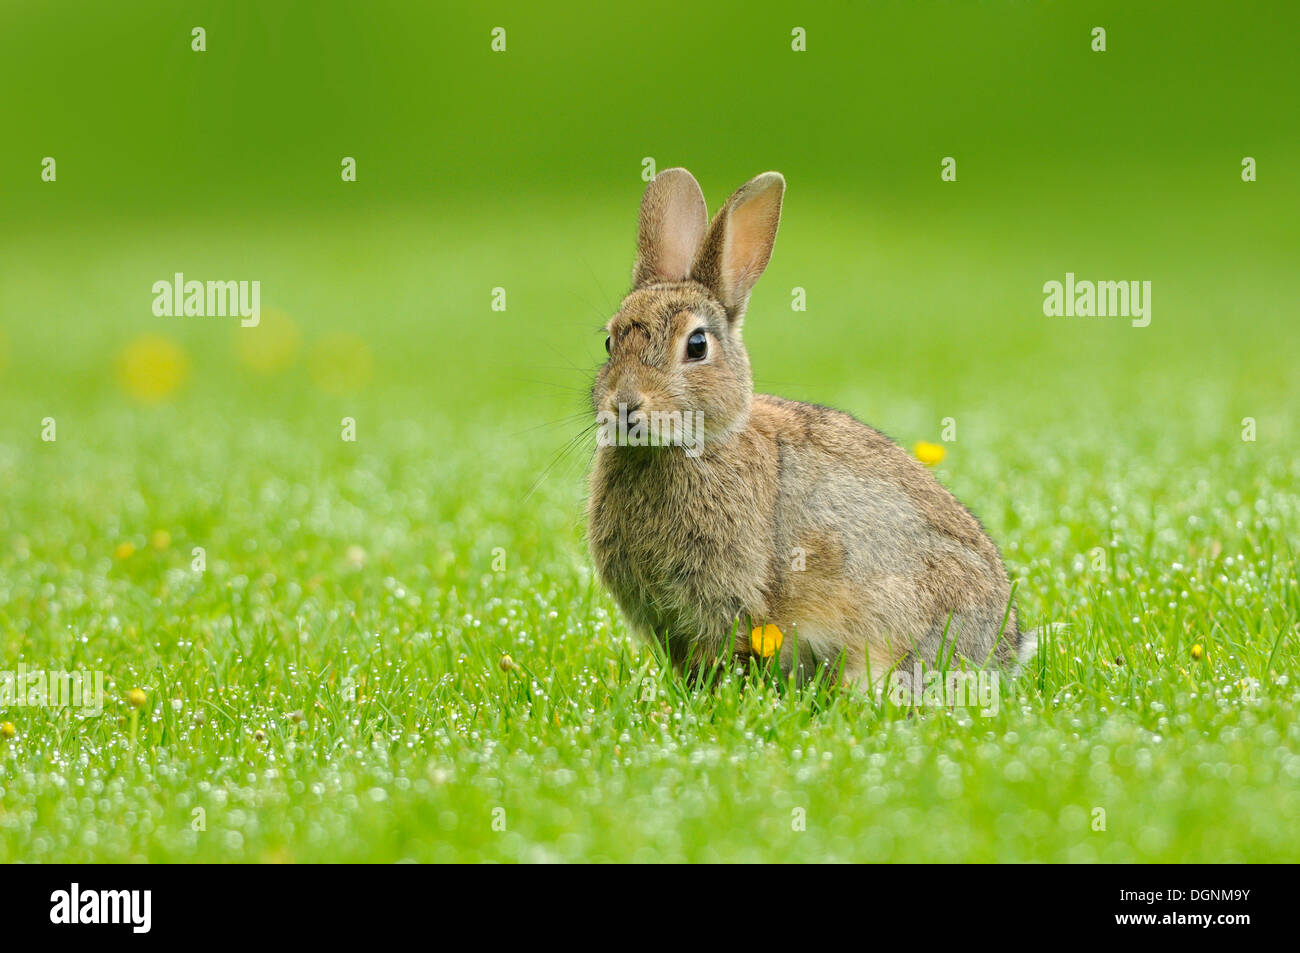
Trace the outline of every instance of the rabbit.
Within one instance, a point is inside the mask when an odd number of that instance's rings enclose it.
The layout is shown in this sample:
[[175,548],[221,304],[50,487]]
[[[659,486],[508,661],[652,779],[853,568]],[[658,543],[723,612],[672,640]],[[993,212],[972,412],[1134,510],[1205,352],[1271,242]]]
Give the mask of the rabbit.
[[629,427],[680,412],[698,422],[694,452],[682,443],[640,446],[608,439],[597,447],[590,472],[586,535],[596,569],[634,631],[664,647],[675,668],[695,673],[714,661],[748,663],[751,625],[773,624],[785,635],[778,656],[782,672],[807,677],[821,668],[833,682],[879,691],[884,675],[955,654],[978,665],[1010,666],[1033,651],[1033,636],[1019,632],[1009,579],[997,548],[975,517],[919,462],[882,434],[840,410],[756,393],[742,333],[750,291],[770,260],[780,218],[786,180],[775,171],[753,177],[729,198],[710,224],[701,187],[687,170],[674,167],[652,178],[641,202],[632,289],[607,325],[607,361],[599,369],[591,393],[593,408],[608,421],[621,410]]

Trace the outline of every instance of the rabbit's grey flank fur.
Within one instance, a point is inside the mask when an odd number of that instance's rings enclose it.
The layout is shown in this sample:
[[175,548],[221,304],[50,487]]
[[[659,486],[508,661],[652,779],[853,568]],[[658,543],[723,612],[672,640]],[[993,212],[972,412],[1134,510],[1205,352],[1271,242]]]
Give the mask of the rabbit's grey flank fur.
[[699,183],[684,169],[670,169],[652,179],[642,201],[633,288],[608,324],[610,358],[599,370],[592,394],[595,411],[617,413],[622,404],[631,423],[649,412],[692,411],[703,414],[703,442],[694,454],[682,446],[598,446],[590,479],[588,538],[597,570],[635,631],[664,645],[679,669],[750,651],[748,625],[775,624],[784,634],[781,668],[810,672],[824,663],[846,683],[865,686],[896,667],[907,672],[917,658],[932,665],[940,653],[1010,667],[1022,648],[1008,577],[996,547],[975,518],[919,462],[873,428],[838,410],[754,393],[749,361],[741,336],[750,289],[770,260],[786,182],[778,173],[765,173],[744,184],[710,222]]

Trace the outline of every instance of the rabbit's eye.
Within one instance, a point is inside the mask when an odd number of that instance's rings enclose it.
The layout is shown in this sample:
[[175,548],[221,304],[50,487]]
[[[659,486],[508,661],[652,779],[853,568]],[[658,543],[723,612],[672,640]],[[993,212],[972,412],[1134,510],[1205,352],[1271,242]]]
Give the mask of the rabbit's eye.
[[605,347],[607,352],[607,354],[611,353],[611,339],[607,336],[605,343]]
[[696,331],[689,336],[686,346],[686,358],[689,360],[699,360],[703,358],[707,352],[707,335],[702,331]]

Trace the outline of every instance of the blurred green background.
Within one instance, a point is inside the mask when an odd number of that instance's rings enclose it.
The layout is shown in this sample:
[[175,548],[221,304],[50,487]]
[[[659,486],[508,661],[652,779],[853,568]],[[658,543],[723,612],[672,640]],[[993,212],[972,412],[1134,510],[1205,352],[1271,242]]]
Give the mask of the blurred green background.
[[[1300,16],[1293,5],[955,3],[676,5],[579,10],[503,3],[482,12],[445,4],[144,3],[121,8],[93,4],[5,5],[3,37],[3,240],[4,400],[30,414],[118,400],[111,359],[137,334],[164,334],[183,345],[191,363],[173,400],[233,402],[252,391],[249,413],[270,413],[309,394],[311,350],[334,332],[360,337],[374,361],[351,397],[403,417],[550,419],[576,405],[556,387],[578,386],[603,353],[599,328],[627,287],[643,158],[695,172],[712,209],[750,175],[774,167],[790,182],[774,263],[756,291],[747,332],[760,387],[844,405],[889,429],[878,413],[904,397],[946,416],[972,406],[1033,421],[1025,398],[1159,422],[1207,392],[1234,397],[1231,415],[1280,416],[1277,397],[1296,391],[1293,341],[1300,137],[1293,41]],[[264,307],[286,313],[301,338],[284,374],[256,373],[236,359],[238,330],[227,319],[155,319],[149,285],[179,270],[194,278],[261,279]],[[1069,271],[1083,278],[1153,280],[1154,321],[1141,331],[1121,320],[1044,318],[1041,285]],[[791,287],[807,288],[808,313],[790,312]],[[40,181],[41,157],[57,158],[58,182]],[[357,158],[358,182],[340,181],[341,157]],[[957,158],[958,181],[940,182],[941,157]],[[1259,182],[1242,183],[1240,160],[1258,160]],[[207,52],[190,51],[191,27],[207,29]],[[490,310],[491,288],[507,289],[507,312]],[[807,52],[791,52],[792,27],[807,30]],[[1095,25],[1107,28],[1107,52],[1090,50]],[[494,26],[506,28],[507,52],[489,49]],[[8,415],[4,426],[28,430],[30,420]]]
[[[0,27],[0,643],[4,663],[106,670],[111,698],[101,720],[33,708],[0,712],[15,734],[0,744],[0,859],[517,859],[1292,860],[1300,755],[1296,708],[1297,334],[1300,195],[1296,4],[857,3],[609,6],[151,2],[2,4]],[[789,182],[775,257],[752,297],[745,334],[760,389],[843,407],[910,446],[958,422],[937,475],[984,520],[1018,582],[1022,619],[1073,622],[1035,677],[1030,699],[975,727],[941,712],[912,719],[840,696],[833,709],[759,692],[691,700],[665,681],[647,701],[636,679],[650,669],[593,577],[581,534],[587,386],[604,353],[602,326],[628,288],[644,159],[694,171],[714,211],[749,176],[777,168]],[[182,271],[190,279],[261,281],[262,326],[219,317],[155,317],[151,285]],[[1044,317],[1042,285],[1069,272],[1082,279],[1152,281],[1152,320]],[[790,837],[790,805],[809,807],[809,836]],[[139,730],[123,698],[134,687],[147,693]],[[1115,819],[1105,838],[1086,823],[1097,804]],[[488,826],[496,804],[510,809],[509,834]],[[195,805],[208,810],[210,836],[191,831]],[[942,157],[957,159],[957,182],[940,181]],[[356,419],[357,443],[340,441],[341,418]],[[356,158],[358,181],[340,180],[342,157]],[[1244,156],[1258,161],[1258,182],[1241,181]],[[57,182],[40,180],[44,156],[57,159]],[[191,28],[205,28],[207,52],[191,51]],[[491,51],[492,28],[505,27],[507,51]]]

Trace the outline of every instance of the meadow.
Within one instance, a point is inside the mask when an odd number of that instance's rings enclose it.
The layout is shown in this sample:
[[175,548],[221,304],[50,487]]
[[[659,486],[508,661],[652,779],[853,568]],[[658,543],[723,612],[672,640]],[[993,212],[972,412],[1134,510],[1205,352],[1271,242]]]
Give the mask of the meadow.
[[[789,24],[758,5],[742,23],[703,13],[697,38],[622,15],[508,10],[511,59],[488,60],[488,25],[459,10],[431,25],[397,4],[302,22],[278,8],[209,5],[210,52],[190,56],[188,18],[159,3],[152,19],[85,6],[79,25],[56,32],[37,10],[15,13],[14,75],[64,63],[9,106],[0,216],[0,669],[102,671],[104,712],[15,704],[0,708],[0,862],[736,861],[1295,862],[1300,801],[1300,606],[1295,264],[1296,134],[1276,121],[1295,100],[1287,29],[1263,16],[1211,45],[1212,4],[1170,24],[1157,14],[1104,6],[1113,51],[1090,59],[1087,21],[1068,12],[970,9],[937,21],[893,5],[851,30],[823,10],[809,25],[808,60],[789,60]],[[935,474],[981,518],[1007,560],[1024,624],[1064,623],[989,714],[958,706],[906,709],[849,692],[791,687],[768,673],[692,691],[631,635],[595,575],[582,538],[591,377],[604,356],[602,327],[627,288],[644,156],[697,173],[712,209],[749,176],[778,167],[790,182],[776,253],[751,302],[745,333],[759,390],[845,408],[910,448],[922,440],[944,448]],[[151,286],[180,271],[198,280],[261,280],[261,320],[153,314]],[[1044,314],[1044,284],[1066,277],[1151,281],[1150,322]],[[628,104],[655,95],[688,96],[689,64],[710,51],[717,102],[763,107],[667,116]],[[431,65],[416,26],[433,31],[443,58]],[[341,182],[338,157],[356,154],[359,180]],[[39,181],[44,153],[58,154],[58,182]],[[940,157],[957,154],[958,181],[940,180]],[[1259,157],[1259,181],[1242,181],[1242,155]],[[328,50],[360,66],[339,72]]]
[[[631,637],[593,574],[582,539],[584,387],[601,349],[600,326],[623,284],[637,184],[573,222],[540,208],[508,231],[547,235],[546,252],[499,277],[489,229],[447,245],[417,242],[421,221],[388,228],[391,244],[354,263],[356,221],[319,224],[312,254],[302,254],[301,227],[258,229],[259,251],[290,292],[247,329],[235,318],[151,318],[147,280],[122,283],[117,275],[167,273],[112,223],[8,247],[7,312],[43,286],[60,320],[11,328],[7,336],[0,629],[6,668],[104,670],[105,714],[19,707],[0,714],[16,732],[0,744],[0,859],[41,861],[624,860],[1290,860],[1300,794],[1297,645],[1295,408],[1300,386],[1266,320],[1282,287],[1258,283],[1260,321],[1225,335],[1212,295],[1173,300],[1197,269],[1159,268],[1150,327],[1102,318],[1047,318],[1014,237],[999,245],[890,223],[878,212],[857,228],[793,187],[783,245],[755,295],[746,331],[760,387],[849,408],[909,446],[956,422],[937,475],[978,513],[1004,551],[1026,621],[1069,623],[987,717],[972,709],[906,710],[847,693],[793,690],[771,678],[692,693]],[[156,247],[182,247],[195,272],[224,274],[250,235],[195,233],[178,224]],[[863,271],[846,274],[819,243],[886,250]],[[347,303],[366,289],[386,289],[359,323]],[[94,318],[103,307],[147,314],[122,328]],[[786,288],[807,287],[809,311],[792,313]],[[50,248],[80,241],[91,250],[61,259]],[[506,312],[492,312],[490,288],[507,286]],[[40,439],[45,417],[57,421],[56,440]],[[427,275],[456,276],[426,294]]]

